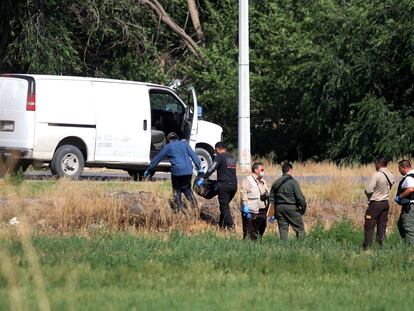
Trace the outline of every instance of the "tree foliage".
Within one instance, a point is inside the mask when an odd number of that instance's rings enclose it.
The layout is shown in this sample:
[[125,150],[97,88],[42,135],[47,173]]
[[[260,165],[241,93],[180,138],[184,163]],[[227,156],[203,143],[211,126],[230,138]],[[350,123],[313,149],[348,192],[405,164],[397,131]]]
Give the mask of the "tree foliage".
[[[250,46],[252,141],[253,152],[259,154],[274,154],[276,160],[291,159],[305,159],[367,162],[378,156],[396,157],[413,153],[414,107],[413,103],[414,59],[414,3],[410,0],[276,0],[250,1]],[[181,79],[185,85],[195,85],[208,119],[224,126],[226,140],[235,146],[237,141],[238,89],[238,13],[237,0],[196,0],[202,32],[194,28],[188,6],[191,1],[194,14],[194,1],[183,0],[157,1],[180,28],[198,44],[198,51],[202,58],[191,52],[181,36],[170,29],[150,7],[137,0],[36,0],[6,0],[1,3],[0,20],[0,71],[82,75],[147,81],[167,84],[174,79]]]

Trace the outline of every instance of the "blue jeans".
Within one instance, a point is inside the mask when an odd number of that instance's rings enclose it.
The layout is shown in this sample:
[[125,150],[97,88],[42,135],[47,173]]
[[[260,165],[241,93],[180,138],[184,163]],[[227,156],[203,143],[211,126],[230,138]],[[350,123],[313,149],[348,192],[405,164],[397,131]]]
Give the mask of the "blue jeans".
[[197,203],[195,198],[191,189],[191,183],[192,175],[182,175],[178,176],[172,175],[171,177],[174,199],[176,204],[179,210],[183,209],[182,197],[182,193],[183,193],[188,201],[189,201],[192,208],[195,208]]

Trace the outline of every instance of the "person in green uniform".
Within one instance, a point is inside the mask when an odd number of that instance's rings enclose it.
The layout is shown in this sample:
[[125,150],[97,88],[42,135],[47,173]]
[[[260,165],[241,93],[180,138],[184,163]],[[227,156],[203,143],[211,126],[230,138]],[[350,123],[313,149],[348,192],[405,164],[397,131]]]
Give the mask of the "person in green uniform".
[[277,221],[281,240],[288,240],[288,233],[289,225],[292,227],[296,234],[297,238],[304,239],[306,235],[305,232],[303,220],[303,215],[306,210],[306,203],[305,198],[301,190],[298,182],[292,177],[293,167],[291,163],[284,163],[282,166],[282,176],[273,183],[271,189],[269,197],[269,203],[274,205],[275,211],[275,217]]

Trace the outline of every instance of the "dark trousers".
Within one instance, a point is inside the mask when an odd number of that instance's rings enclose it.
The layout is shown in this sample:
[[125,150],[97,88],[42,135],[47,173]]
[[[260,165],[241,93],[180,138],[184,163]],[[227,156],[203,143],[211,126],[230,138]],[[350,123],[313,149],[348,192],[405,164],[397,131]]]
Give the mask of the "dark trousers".
[[257,240],[258,238],[262,238],[263,235],[265,231],[267,224],[266,210],[261,210],[258,214],[250,213],[250,218],[243,217],[243,214],[242,216],[243,238],[244,240],[248,237],[252,240]]
[[388,200],[384,201],[371,201],[368,206],[365,216],[364,233],[364,239],[363,248],[368,249],[371,247],[374,233],[375,226],[377,230],[376,240],[379,245],[382,246],[385,237],[389,211],[389,204]]
[[174,199],[178,209],[181,210],[183,209],[182,197],[182,193],[184,194],[186,198],[190,203],[191,207],[195,208],[197,203],[194,195],[191,189],[191,181],[192,175],[184,175],[178,176],[172,175],[171,177]]
[[230,229],[234,229],[234,224],[232,216],[230,210],[229,204],[235,195],[237,191],[237,183],[218,183],[218,198],[220,210],[219,226],[223,228]]
[[289,225],[292,227],[296,234],[297,238],[303,239],[306,237],[303,220],[302,214],[298,210],[298,208],[294,205],[276,205],[275,212],[275,217],[277,221],[278,225],[279,233],[281,240],[288,240],[288,233]]

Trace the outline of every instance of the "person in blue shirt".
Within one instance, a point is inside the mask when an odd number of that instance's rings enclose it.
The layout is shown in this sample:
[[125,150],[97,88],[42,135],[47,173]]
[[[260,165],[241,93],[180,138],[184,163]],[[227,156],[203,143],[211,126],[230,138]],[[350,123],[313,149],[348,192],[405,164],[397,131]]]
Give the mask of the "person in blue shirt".
[[191,189],[191,182],[193,170],[192,161],[195,165],[197,170],[202,173],[200,160],[198,158],[196,154],[186,141],[181,141],[175,132],[172,132],[167,135],[167,143],[153,159],[144,173],[144,177],[149,176],[150,172],[154,171],[159,162],[166,157],[168,158],[171,164],[171,177],[174,199],[176,204],[175,211],[183,211],[182,192],[193,208],[196,207],[197,202]]

